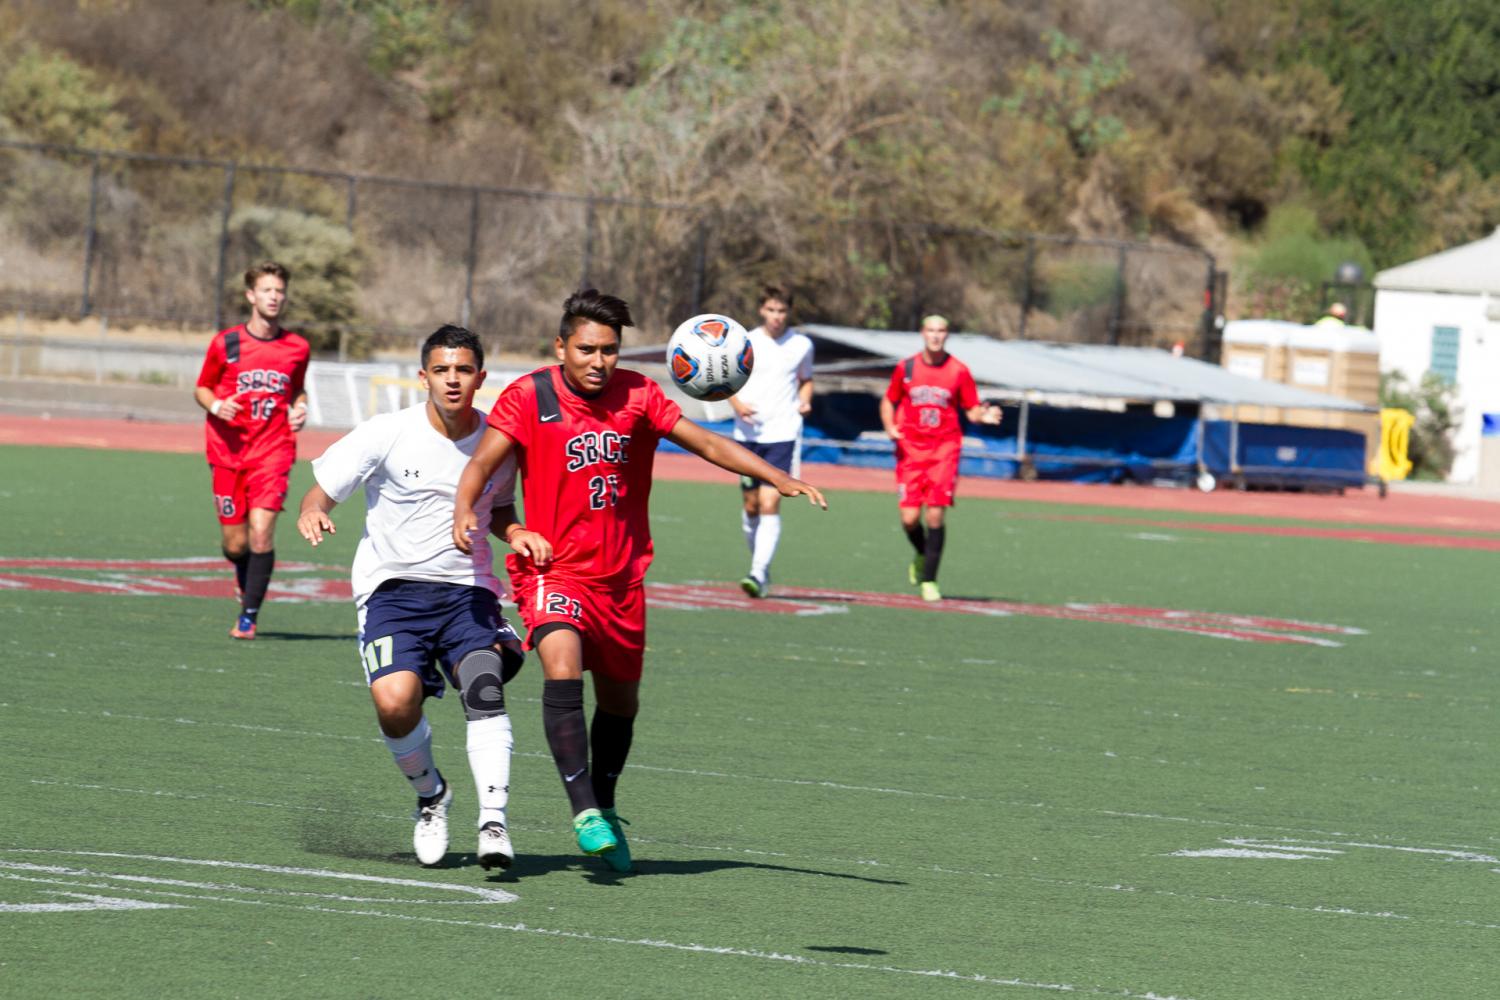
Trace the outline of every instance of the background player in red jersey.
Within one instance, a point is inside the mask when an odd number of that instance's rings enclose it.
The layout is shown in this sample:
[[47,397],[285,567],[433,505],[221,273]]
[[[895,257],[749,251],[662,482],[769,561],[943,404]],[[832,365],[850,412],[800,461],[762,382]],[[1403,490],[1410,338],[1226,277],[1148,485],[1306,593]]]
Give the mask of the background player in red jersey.
[[1001,423],[1001,407],[981,403],[970,369],[945,351],[950,326],[943,316],[931,315],[922,321],[923,350],[899,364],[880,403],[881,421],[895,445],[900,522],[916,552],[909,570],[910,583],[918,585],[923,600],[936,601],[942,599],[936,580],[945,538],[945,511],[953,505],[961,452],[962,432],[958,415],[960,409],[972,421],[993,426]]
[[274,566],[274,529],[288,490],[289,473],[296,456],[295,434],[307,421],[305,378],[311,348],[303,336],[281,329],[280,320],[285,308],[289,271],[280,264],[267,260],[245,272],[246,297],[252,311],[248,321],[217,333],[210,344],[193,395],[206,412],[205,438],[216,512],[221,525],[223,554],[234,565],[242,609],[229,636],[239,639],[254,639],[259,614]]
[[[803,495],[826,510],[826,502],[819,490],[780,471],[738,444],[688,421],[654,381],[634,371],[617,369],[622,327],[633,325],[626,302],[588,288],[567,299],[554,348],[560,365],[542,368],[508,385],[489,414],[489,427],[459,481],[452,538],[460,551],[470,552],[478,523],[472,508],[485,484],[506,456],[517,454],[526,521],[505,526],[504,537],[515,553],[507,559],[520,613],[528,629],[527,648],[538,650],[543,670],[543,721],[548,743],[569,797],[576,838],[585,854],[601,855],[615,871],[629,871],[632,862],[615,805],[615,790],[632,742],[645,642],[644,576],[653,556],[648,507],[655,451],[663,437],[729,471],[762,479],[786,497]],[[596,707],[591,730],[584,717],[582,673],[592,673]]]

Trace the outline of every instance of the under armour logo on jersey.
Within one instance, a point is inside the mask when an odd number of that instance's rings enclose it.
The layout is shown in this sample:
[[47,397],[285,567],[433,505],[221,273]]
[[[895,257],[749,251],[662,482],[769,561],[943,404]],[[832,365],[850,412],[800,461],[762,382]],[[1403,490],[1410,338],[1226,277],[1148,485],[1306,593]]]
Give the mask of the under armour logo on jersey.
[[418,478],[420,477],[420,470],[415,470],[405,469],[402,474],[407,477]]

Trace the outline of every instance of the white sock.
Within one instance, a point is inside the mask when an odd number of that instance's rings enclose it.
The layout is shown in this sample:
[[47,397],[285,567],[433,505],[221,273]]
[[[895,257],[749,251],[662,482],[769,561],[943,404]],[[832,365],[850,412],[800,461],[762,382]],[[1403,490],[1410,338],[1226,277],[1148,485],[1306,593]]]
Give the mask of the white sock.
[[749,550],[753,557],[755,550],[757,535],[757,530],[760,523],[760,514],[752,515],[742,509],[742,530]]
[[432,731],[424,715],[418,725],[407,735],[397,738],[382,735],[395,760],[396,764],[419,796],[429,797],[437,793],[440,787],[439,776],[431,750]]
[[479,800],[479,826],[492,821],[506,822],[513,738],[511,718],[507,714],[489,718],[467,722],[467,753]]
[[758,519],[760,523],[753,544],[751,572],[753,576],[763,580],[768,578],[770,564],[772,560],[779,540],[781,521],[779,514],[761,514]]

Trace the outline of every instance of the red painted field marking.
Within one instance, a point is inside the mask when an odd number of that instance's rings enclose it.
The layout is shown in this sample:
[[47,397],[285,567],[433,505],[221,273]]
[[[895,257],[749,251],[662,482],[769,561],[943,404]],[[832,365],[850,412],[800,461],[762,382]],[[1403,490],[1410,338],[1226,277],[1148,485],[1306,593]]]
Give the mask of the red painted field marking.
[[[647,597],[650,608],[691,611],[714,610],[804,616],[846,613],[851,606],[943,614],[967,614],[1001,618],[1014,616],[1135,626],[1229,640],[1341,647],[1336,638],[1365,634],[1362,629],[1271,617],[1114,604],[1082,604],[1046,605],[1019,601],[960,598],[928,603],[913,595],[779,586],[771,598],[753,599],[728,585],[647,583]],[[233,576],[211,557],[174,560],[75,560],[55,558],[0,559],[0,589],[120,596],[173,596],[232,600]],[[269,591],[274,600],[288,602],[347,602],[353,598],[347,577],[331,577],[332,567],[290,562],[278,568],[280,575]]]
[[[1033,502],[1067,506],[1100,506],[1155,511],[1327,522],[1331,524],[1389,526],[1500,533],[1500,502],[1404,492],[1398,486],[1383,499],[1373,489],[1349,491],[1346,495],[1283,492],[1219,490],[1205,495],[1197,490],[1125,485],[1084,484],[1048,481],[1025,482],[969,476],[959,482],[960,499],[981,498]],[[101,448],[203,454],[202,423],[164,423],[86,418],[48,418],[0,413],[0,445]],[[894,478],[890,470],[812,463],[803,464],[807,480],[828,492],[835,506],[840,490],[889,493],[894,508]],[[732,484],[737,478],[692,456],[670,453],[657,456],[655,475],[658,479]],[[309,429],[299,434],[299,461],[315,458],[344,432]],[[1361,540],[1412,544],[1400,537]],[[1238,526],[1239,531],[1258,531],[1261,526]]]

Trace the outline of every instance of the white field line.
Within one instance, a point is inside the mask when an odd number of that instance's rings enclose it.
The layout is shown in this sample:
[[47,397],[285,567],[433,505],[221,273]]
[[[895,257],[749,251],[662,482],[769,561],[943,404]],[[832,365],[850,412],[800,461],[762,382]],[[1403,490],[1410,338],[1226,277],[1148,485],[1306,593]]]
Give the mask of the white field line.
[[[834,864],[898,874],[915,870],[968,879],[1015,881],[1082,890],[1132,893],[1195,903],[1204,902],[1319,915],[1432,922],[1430,918],[1416,918],[1390,910],[1374,911],[1327,905],[1309,906],[1261,899],[1203,895],[1172,890],[1145,888],[1117,883],[1106,884],[1061,877],[1030,874],[1019,875],[933,865],[912,866],[869,859],[838,858],[646,837],[632,834],[632,842],[643,845],[665,845],[675,850],[710,851],[724,855],[774,859],[805,864]],[[101,791],[171,798],[209,799],[232,804],[300,811],[341,812],[407,824],[411,816],[360,812],[353,810],[334,810],[296,804],[239,800],[224,796],[197,795],[141,789],[129,789],[32,779],[33,784],[56,785],[90,791]],[[1494,860],[1472,851],[1442,848],[1415,848],[1358,841],[1318,841],[1308,843],[1378,847],[1427,854],[1454,856],[1466,860],[1485,861]],[[1231,844],[1300,845],[1299,840],[1260,841],[1236,838],[1223,841]],[[559,827],[511,825],[513,829],[557,835],[562,831]],[[1450,920],[1441,923],[1500,930],[1500,925],[1491,926],[1470,921]],[[1308,846],[1285,849],[1337,854],[1341,851]],[[133,857],[92,852],[56,852],[82,855]]]
[[[357,742],[381,742],[376,736],[351,736],[273,726],[256,726],[250,723],[220,723],[159,715],[133,715],[108,711],[82,712],[77,709],[55,708],[0,701],[0,708],[126,721],[130,723],[155,723],[176,726],[217,727],[270,736],[294,736],[305,739],[334,739]],[[955,795],[917,790],[843,783],[815,778],[781,778],[756,775],[729,774],[725,772],[632,763],[629,769],[733,781],[758,781],[762,783],[829,789],[839,792],[864,792],[952,802],[976,802],[975,796]],[[1197,768],[1199,763],[1188,760],[1170,760],[1165,757],[1146,757],[1080,747],[1027,747],[1023,745],[1016,749],[1026,753],[1065,753],[1088,757],[1102,756],[1117,760],[1176,768]],[[551,757],[536,751],[516,751],[516,757]],[[338,683],[367,687],[362,681],[338,681]],[[540,702],[540,699],[515,699],[518,703]],[[944,741],[944,736],[925,736],[933,741]]]
[[[44,849],[0,849],[0,853],[35,855],[57,855],[78,858],[120,859],[316,878],[417,889],[432,889],[476,897],[459,901],[465,904],[515,902],[518,897],[506,890],[491,887],[345,872],[332,870],[218,860],[97,851],[68,851]],[[369,903],[436,902],[448,904],[456,901],[411,900],[349,896],[335,894],[261,889],[243,886],[164,879],[156,877],[97,872],[86,869],[71,869],[0,860],[0,868],[58,874],[98,877],[128,882],[257,894],[298,895],[321,899]]]
[[[380,742],[379,737],[344,735],[240,723],[207,722],[179,717],[174,718],[142,716],[108,711],[80,711],[54,707],[42,707],[0,703],[0,709],[9,708],[40,712],[139,722],[190,726],[219,727],[275,736],[295,736],[308,738],[366,742]],[[970,801],[969,797],[902,789],[840,783],[829,780],[768,777],[637,764],[628,765],[633,770],[660,772],[729,780],[749,781],[926,798],[954,801]],[[517,752],[512,755],[551,759],[550,753],[534,752]]]
[[[1227,820],[1212,820],[1121,810],[1053,806],[1044,802],[991,799],[927,792],[919,790],[850,784],[824,779],[785,778],[631,763],[628,769],[646,772],[675,774],[731,781],[743,781],[866,793],[970,802],[988,802],[999,806],[1034,810],[1045,809],[1119,818],[1209,826],[1221,828],[1265,830],[1281,833],[1334,837],[1356,836],[1350,832]],[[19,709],[35,712],[176,725],[227,728],[261,734],[365,742],[379,742],[379,737],[335,734],[239,723],[207,722],[183,718],[152,717],[102,711],[85,712],[56,707],[41,707],[0,702],[0,709]],[[519,751],[514,756],[551,760],[550,754],[539,751]]]
[[[129,891],[172,899],[239,904],[347,916],[379,918],[425,924],[501,931],[598,944],[639,947],[702,955],[752,959],[805,967],[941,979],[985,985],[1019,987],[1064,994],[1120,997],[1129,1000],[1194,1000],[1185,996],[1111,988],[1101,988],[947,970],[927,970],[869,963],[828,961],[774,951],[643,938],[630,938],[533,926],[525,924],[426,916],[365,909],[349,909],[306,903],[195,894],[130,886]],[[515,898],[502,890],[469,888],[447,883],[420,883],[314,870],[278,869],[289,873],[304,872],[380,882],[400,881],[454,890],[496,893]],[[95,854],[91,856],[149,859],[175,863],[217,864],[261,870],[279,870],[269,866],[128,855]],[[79,885],[65,880],[26,879],[56,885]],[[270,890],[261,890],[264,895],[294,895]],[[79,871],[84,877],[100,877],[100,873]],[[104,887],[96,884],[84,884],[91,889]],[[107,878],[120,879],[118,875],[103,875]]]

